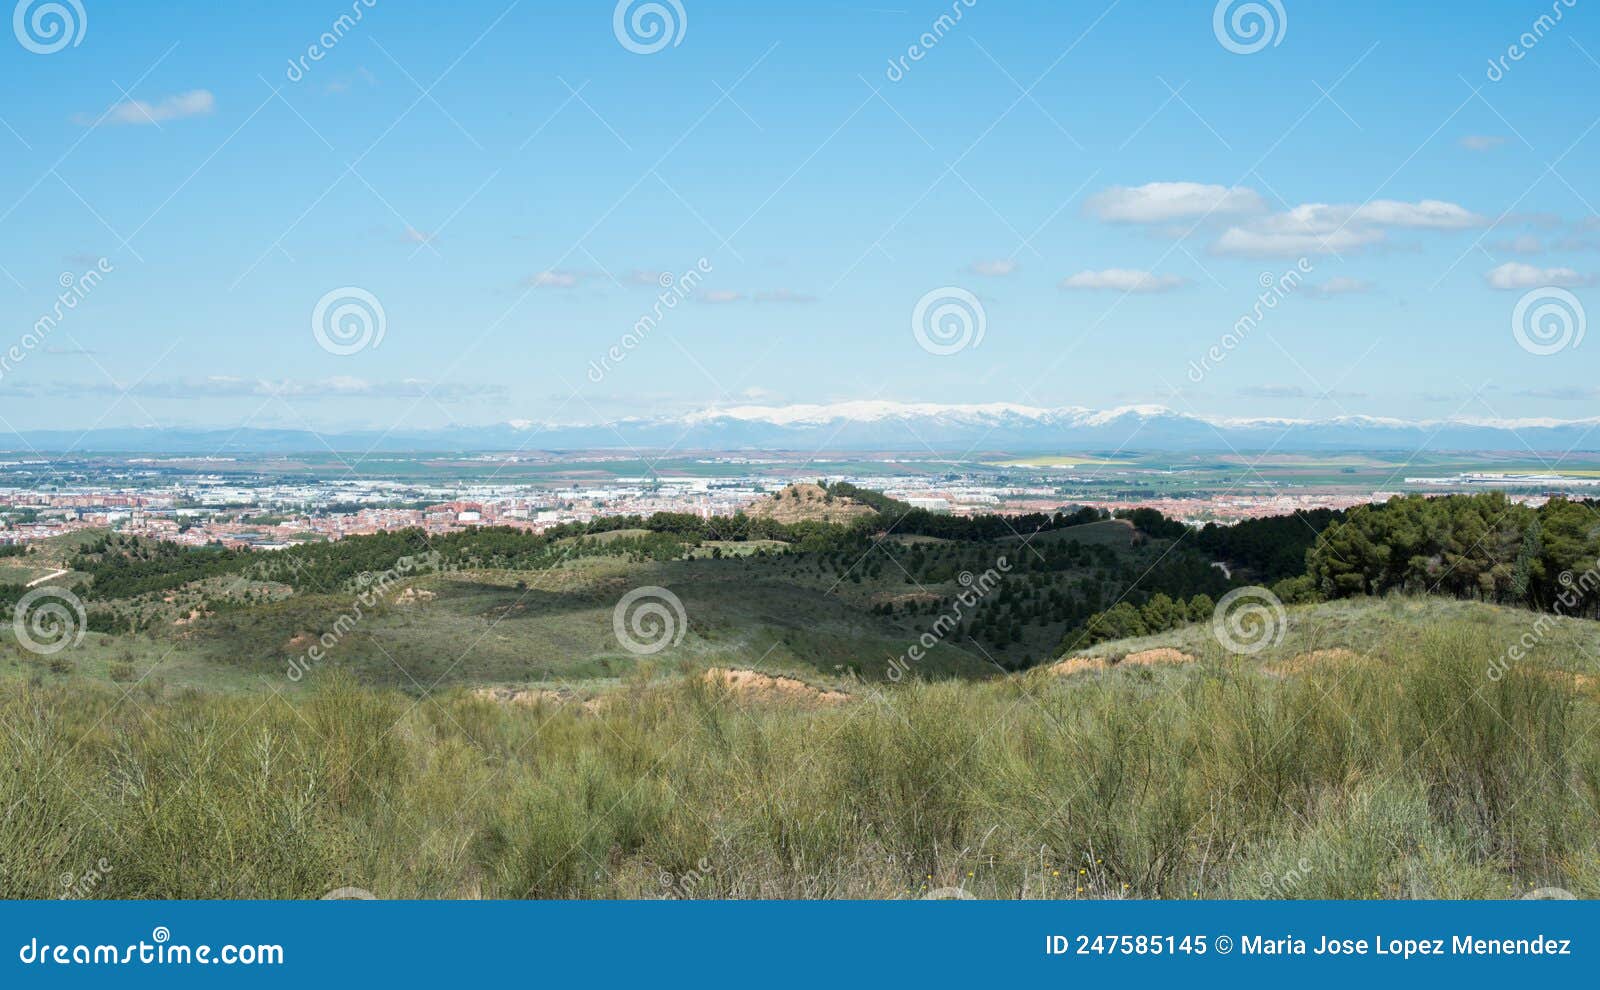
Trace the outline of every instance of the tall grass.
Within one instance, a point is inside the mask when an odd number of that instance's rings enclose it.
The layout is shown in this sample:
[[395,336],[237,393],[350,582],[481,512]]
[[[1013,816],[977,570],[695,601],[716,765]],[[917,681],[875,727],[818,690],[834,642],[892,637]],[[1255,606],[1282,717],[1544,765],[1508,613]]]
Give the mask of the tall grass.
[[138,694],[122,703],[86,688],[20,687],[0,700],[0,895],[53,898],[104,859],[89,897],[313,897],[350,885],[387,897],[904,897],[951,885],[992,897],[1507,897],[1550,885],[1600,895],[1600,707],[1566,682],[1520,666],[1487,678],[1499,646],[1466,625],[1435,627],[1382,662],[1326,665],[1289,678],[1265,674],[1257,663],[1215,655],[1182,669],[1122,668],[1064,679],[1038,673],[986,684],[918,684],[862,690],[854,702],[825,710],[748,704],[695,677],[639,677],[601,706],[507,707],[461,694],[419,701],[328,676],[304,699]]

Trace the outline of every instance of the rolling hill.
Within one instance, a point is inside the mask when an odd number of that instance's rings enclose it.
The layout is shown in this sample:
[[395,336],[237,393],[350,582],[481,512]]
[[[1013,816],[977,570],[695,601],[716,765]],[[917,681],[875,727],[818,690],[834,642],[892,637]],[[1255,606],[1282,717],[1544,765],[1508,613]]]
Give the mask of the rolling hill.
[[[0,803],[0,897],[48,897],[64,869],[102,857],[115,864],[94,897],[313,897],[352,884],[386,897],[918,897],[946,888],[1003,898],[1490,898],[1550,888],[1599,895],[1600,622],[1507,606],[1397,592],[1264,608],[1234,621],[1211,598],[1246,592],[1160,517],[1077,514],[971,521],[902,511],[879,496],[840,488],[835,497],[883,507],[846,524],[660,516],[541,536],[489,529],[429,543],[405,532],[304,547],[285,556],[186,551],[109,538],[86,541],[71,561],[92,624],[79,641],[42,655],[13,637],[0,657]],[[1545,513],[1541,556],[1499,539],[1526,567],[1484,571],[1507,588],[1536,589],[1568,546],[1561,523],[1583,507],[1556,504]],[[1086,637],[1101,609],[1134,601],[1160,632],[1130,638]],[[1349,518],[1339,540],[1377,531],[1418,506],[1398,501],[1380,518]],[[1458,523],[1495,502],[1464,500],[1424,507]],[[1460,537],[1443,530],[1394,532],[1396,542]],[[1254,547],[1250,532],[1229,532],[1218,546]],[[1310,588],[1303,575],[1279,583],[1286,593]],[[1408,565],[1432,579],[1428,555]]]

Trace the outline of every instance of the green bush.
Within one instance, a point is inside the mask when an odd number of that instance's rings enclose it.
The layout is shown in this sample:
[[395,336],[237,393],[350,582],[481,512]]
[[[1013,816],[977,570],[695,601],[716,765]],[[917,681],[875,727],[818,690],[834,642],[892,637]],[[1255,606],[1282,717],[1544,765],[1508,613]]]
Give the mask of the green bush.
[[1054,677],[1043,671],[989,681],[863,687],[848,704],[814,707],[745,701],[695,676],[639,674],[600,704],[503,705],[462,692],[420,700],[324,676],[299,697],[142,694],[136,706],[93,684],[13,686],[0,696],[0,804],[0,895],[41,898],[103,859],[111,868],[88,896],[127,898],[316,898],[339,886],[364,887],[383,897],[905,897],[956,884],[994,898],[1494,897],[1550,885],[1600,895],[1600,750],[1593,693],[1536,665],[1495,666],[1507,644],[1466,620],[1401,628],[1365,662],[1311,664],[1293,676],[1216,652],[1188,665]]

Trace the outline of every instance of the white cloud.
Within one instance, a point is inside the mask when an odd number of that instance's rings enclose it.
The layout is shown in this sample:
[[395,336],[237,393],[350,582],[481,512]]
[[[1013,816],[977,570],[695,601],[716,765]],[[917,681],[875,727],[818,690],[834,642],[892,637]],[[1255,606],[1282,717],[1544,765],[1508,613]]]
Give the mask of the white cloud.
[[1237,391],[1242,396],[1254,398],[1273,399],[1301,399],[1307,396],[1306,390],[1302,386],[1266,384],[1268,385],[1247,386],[1241,388]]
[[558,288],[563,289],[576,287],[584,277],[582,273],[564,270],[546,270],[535,274],[527,279],[526,283],[529,287],[542,288]]
[[1563,387],[1526,389],[1516,393],[1521,396],[1562,401],[1591,401],[1600,398],[1600,388],[1589,386],[1584,387]]
[[974,263],[969,268],[975,274],[987,277],[1002,277],[1010,275],[1019,270],[1020,266],[1014,259],[996,259],[994,260],[981,260]]
[[1267,206],[1259,194],[1249,188],[1182,182],[1155,182],[1137,187],[1113,186],[1092,196],[1085,203],[1085,211],[1107,222],[1149,224],[1216,216],[1239,216],[1264,212]]
[[1495,242],[1492,247],[1498,250],[1527,255],[1543,253],[1545,244],[1537,237],[1530,234],[1522,234],[1513,239]]
[[1353,222],[1412,229],[1451,230],[1471,229],[1486,225],[1487,220],[1457,204],[1438,200],[1425,200],[1415,203],[1387,200],[1374,200],[1356,209],[1350,214]]
[[101,115],[79,114],[74,117],[74,121],[84,126],[115,125],[154,125],[167,121],[208,114],[215,109],[215,98],[209,90],[199,89],[167,97],[153,104],[140,100],[129,100],[114,104]]
[[1177,276],[1165,275],[1159,276],[1149,272],[1123,269],[1107,269],[1098,271],[1086,270],[1068,277],[1060,283],[1060,288],[1074,290],[1110,290],[1134,293],[1152,293],[1168,291],[1185,285],[1185,280]]
[[1324,282],[1307,286],[1307,291],[1313,295],[1324,297],[1340,295],[1359,294],[1369,292],[1373,289],[1372,283],[1364,280],[1340,276],[1331,278]]
[[1341,399],[1355,399],[1366,398],[1366,393],[1335,390],[1315,392],[1296,385],[1267,384],[1240,388],[1237,394],[1252,398],[1281,400],[1292,399],[1316,399],[1326,401],[1335,401]]
[[1342,253],[1356,250],[1384,240],[1382,231],[1345,229],[1318,233],[1271,232],[1234,227],[1226,231],[1212,246],[1213,253],[1254,257],[1297,257],[1319,254]]
[[1524,225],[1541,229],[1554,230],[1568,225],[1566,219],[1559,214],[1547,211],[1518,211],[1505,213],[1496,219],[1495,226],[1507,228]]
[[1483,152],[1493,150],[1505,144],[1506,138],[1502,136],[1484,135],[1469,135],[1460,139],[1460,146],[1470,151]]
[[762,304],[784,304],[797,305],[814,303],[818,300],[816,296],[788,288],[779,288],[748,293],[732,290],[712,290],[701,293],[697,297],[699,301],[712,304],[729,304],[747,302]]
[[[317,380],[273,380],[217,375],[203,378],[137,382],[125,394],[156,400],[216,400],[273,396],[309,400],[338,399],[403,399],[427,396],[444,401],[503,399],[509,391],[502,385],[470,383],[434,383],[420,379],[372,381],[350,376],[338,376]],[[49,382],[33,388],[33,394],[44,395],[123,394],[123,389],[114,382],[108,380],[88,383]]]
[[799,304],[816,302],[816,296],[786,288],[760,291],[754,294],[753,299],[759,303],[776,303]]
[[1517,290],[1550,286],[1570,288],[1591,284],[1593,279],[1570,268],[1541,268],[1517,262],[1509,262],[1493,269],[1485,275],[1486,282],[1492,288],[1502,290]]
[[1455,231],[1485,226],[1488,220],[1457,204],[1433,199],[1412,203],[1390,200],[1376,200],[1360,205],[1310,203],[1230,228],[1211,246],[1214,253],[1266,257],[1288,257],[1349,252],[1386,241],[1388,229]]

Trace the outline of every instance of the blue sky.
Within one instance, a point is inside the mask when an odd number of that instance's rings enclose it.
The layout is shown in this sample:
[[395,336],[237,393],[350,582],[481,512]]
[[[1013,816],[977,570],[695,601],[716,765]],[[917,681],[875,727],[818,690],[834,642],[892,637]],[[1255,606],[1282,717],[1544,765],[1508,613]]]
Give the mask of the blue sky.
[[[1216,35],[1212,2],[910,2],[785,4],[683,0],[674,43],[642,55],[618,39],[611,4],[329,2],[120,4],[83,0],[78,44],[41,54],[0,33],[0,301],[11,357],[0,365],[0,415],[12,429],[135,425],[353,428],[649,416],[719,405],[888,400],[1106,408],[1140,402],[1227,416],[1580,417],[1594,415],[1597,340],[1579,346],[1572,322],[1531,349],[1512,331],[1552,295],[1592,306],[1600,263],[1600,108],[1600,23],[1582,3],[1282,3],[1271,45],[1239,54]],[[331,354],[312,330],[320,299],[349,287],[382,306],[382,342]],[[919,299],[968,292],[982,310],[982,343],[931,354],[912,330]],[[660,274],[693,271],[705,272],[641,340],[622,341],[657,302]],[[57,305],[64,272],[78,281],[103,258],[102,276],[43,335],[23,340]],[[1264,281],[1299,269],[1282,301],[1240,336]],[[322,58],[290,66],[328,31],[340,35]],[[590,367],[619,345],[626,357],[596,376]],[[928,32],[936,42],[894,66]]]

